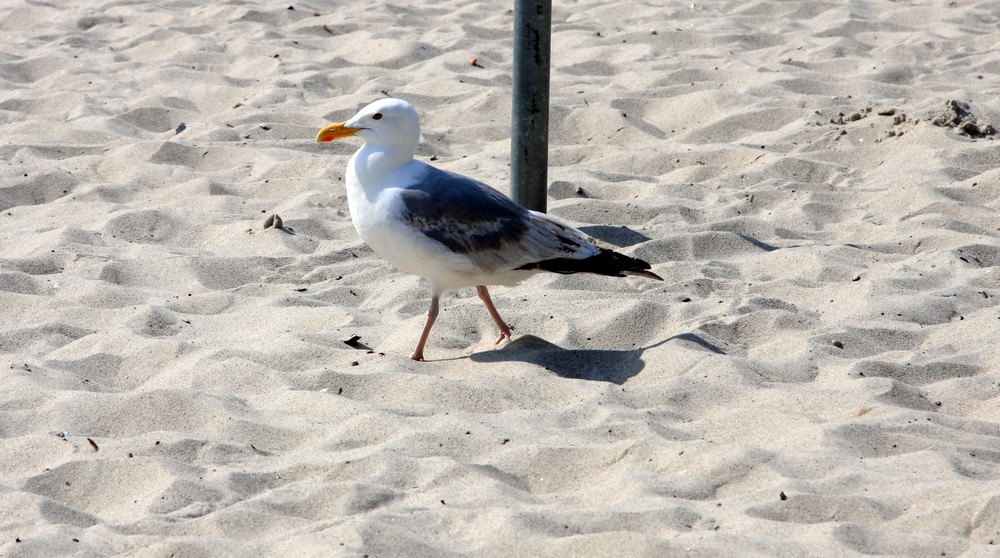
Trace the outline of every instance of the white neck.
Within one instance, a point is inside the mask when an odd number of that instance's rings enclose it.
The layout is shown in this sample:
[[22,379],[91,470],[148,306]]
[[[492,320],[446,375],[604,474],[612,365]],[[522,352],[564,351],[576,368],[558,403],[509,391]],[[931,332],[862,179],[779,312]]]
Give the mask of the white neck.
[[353,156],[350,163],[361,185],[372,184],[378,181],[377,179],[395,172],[413,160],[413,152],[399,146],[374,146],[365,144]]

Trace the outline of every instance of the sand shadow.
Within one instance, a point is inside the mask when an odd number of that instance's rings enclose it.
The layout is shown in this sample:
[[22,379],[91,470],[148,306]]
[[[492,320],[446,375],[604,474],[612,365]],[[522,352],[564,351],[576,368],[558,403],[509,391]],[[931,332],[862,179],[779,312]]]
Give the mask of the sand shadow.
[[710,352],[722,355],[727,354],[721,348],[693,333],[684,333],[667,338],[648,346],[628,350],[565,349],[536,336],[526,335],[519,337],[501,349],[474,354],[469,357],[473,362],[493,363],[515,361],[525,362],[537,365],[563,378],[607,382],[621,385],[641,372],[645,367],[645,362],[642,357],[646,350],[657,347],[674,340],[690,342]]
[[766,243],[760,240],[748,235],[736,233],[740,238],[767,252],[775,251],[779,249],[779,247],[771,244]]
[[607,243],[620,247],[627,247],[642,243],[650,240],[650,237],[626,227],[621,226],[617,227],[604,225],[593,225],[589,226],[583,226],[578,229],[590,236]]

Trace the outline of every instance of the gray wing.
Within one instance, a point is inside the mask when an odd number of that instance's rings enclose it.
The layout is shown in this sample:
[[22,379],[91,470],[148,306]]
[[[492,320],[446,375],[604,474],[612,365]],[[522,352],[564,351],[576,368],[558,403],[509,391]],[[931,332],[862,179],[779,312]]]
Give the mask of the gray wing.
[[488,273],[516,269],[525,265],[554,258],[584,258],[600,252],[583,233],[555,218],[527,210],[497,191],[482,183],[454,173],[427,166],[427,171],[412,185],[406,187],[401,193],[405,211],[402,217],[409,226],[446,247],[453,252],[465,256],[482,271]]

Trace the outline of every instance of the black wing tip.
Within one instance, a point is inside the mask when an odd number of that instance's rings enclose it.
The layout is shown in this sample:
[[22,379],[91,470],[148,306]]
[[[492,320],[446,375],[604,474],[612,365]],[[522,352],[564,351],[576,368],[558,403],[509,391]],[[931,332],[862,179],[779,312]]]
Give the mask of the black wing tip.
[[648,270],[649,269],[640,269],[626,270],[624,273],[627,275],[636,276],[640,276],[660,281],[663,281],[664,279],[658,275]]
[[602,249],[598,254],[584,259],[560,258],[551,259],[524,265],[517,269],[528,270],[538,269],[546,271],[563,274],[570,274],[583,272],[609,276],[622,277],[633,275],[663,281],[661,277],[650,271],[651,265],[643,260],[627,256],[608,249]]
[[628,267],[622,269],[621,276],[639,276],[661,281],[663,281],[662,277],[652,272],[650,264],[644,260],[628,257],[609,250],[605,250],[615,256],[615,260],[624,263],[629,263]]

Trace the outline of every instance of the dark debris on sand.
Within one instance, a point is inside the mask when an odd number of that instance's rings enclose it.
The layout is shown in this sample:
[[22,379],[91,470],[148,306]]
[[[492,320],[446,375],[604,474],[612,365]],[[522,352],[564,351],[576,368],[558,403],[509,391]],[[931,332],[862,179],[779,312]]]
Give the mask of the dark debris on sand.
[[960,133],[978,139],[995,136],[998,132],[993,125],[980,123],[973,113],[969,104],[965,102],[954,100],[949,100],[944,103],[944,111],[933,119],[932,123],[937,126],[956,129]]

